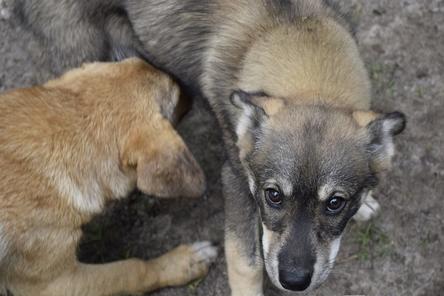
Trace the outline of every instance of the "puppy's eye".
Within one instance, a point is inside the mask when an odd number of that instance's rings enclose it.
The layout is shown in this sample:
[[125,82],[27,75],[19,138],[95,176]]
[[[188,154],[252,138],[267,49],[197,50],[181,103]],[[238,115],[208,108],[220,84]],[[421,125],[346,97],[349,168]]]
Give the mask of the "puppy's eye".
[[282,195],[279,191],[275,189],[270,188],[265,190],[265,196],[267,201],[270,205],[271,206],[275,207],[281,205],[282,201]]
[[332,195],[327,201],[326,209],[328,214],[337,214],[343,210],[346,204],[346,200],[340,196],[336,195]]

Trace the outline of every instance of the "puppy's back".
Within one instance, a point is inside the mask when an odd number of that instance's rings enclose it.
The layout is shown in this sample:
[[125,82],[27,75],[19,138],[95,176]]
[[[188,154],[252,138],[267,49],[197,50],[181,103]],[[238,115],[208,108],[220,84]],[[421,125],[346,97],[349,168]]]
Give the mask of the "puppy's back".
[[[131,59],[120,63],[90,64],[67,73],[63,76],[44,85],[10,91],[0,95],[0,160],[0,211],[9,206],[9,210],[18,208],[22,211],[32,211],[34,205],[41,206],[43,201],[51,197],[54,207],[63,200],[53,197],[58,195],[53,185],[58,184],[69,192],[72,184],[66,180],[75,179],[68,171],[90,172],[94,174],[98,169],[95,165],[107,157],[119,155],[118,148],[111,145],[119,136],[119,132],[125,133],[136,118],[147,117],[156,110],[150,98],[159,87],[153,88],[148,79],[160,79],[157,86],[168,79],[160,80],[161,75],[150,69],[149,65],[137,59]],[[7,219],[0,214],[0,227]],[[3,232],[7,226],[3,224]]]
[[[97,138],[104,135],[99,133],[111,130],[108,125],[118,126],[122,122],[116,122],[124,118],[129,120],[124,114],[137,114],[149,116],[156,109],[149,98],[156,89],[152,87],[151,79],[155,79],[154,72],[146,70],[147,64],[135,59],[131,59],[120,63],[101,63],[87,64],[41,86],[15,90],[0,95],[0,154],[5,154],[18,160],[29,161],[36,160],[42,164],[44,159],[66,149],[58,145],[74,147],[76,141],[81,146],[88,137]],[[116,116],[116,112],[123,113]]]

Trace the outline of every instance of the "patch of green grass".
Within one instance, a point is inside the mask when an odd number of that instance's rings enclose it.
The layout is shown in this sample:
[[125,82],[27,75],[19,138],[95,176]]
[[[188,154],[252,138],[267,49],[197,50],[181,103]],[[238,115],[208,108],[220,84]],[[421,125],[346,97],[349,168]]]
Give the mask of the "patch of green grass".
[[420,248],[424,251],[425,251],[429,248],[431,244],[437,241],[438,239],[437,235],[429,231],[427,231],[427,233],[423,236],[420,238],[419,243]]
[[393,244],[389,237],[379,227],[372,223],[371,223],[357,227],[355,234],[355,242],[359,245],[359,250],[357,254],[356,254],[360,260],[365,261],[375,257],[383,257],[389,255],[393,250]]
[[369,74],[371,79],[375,81],[377,81],[381,78],[385,71],[384,71],[385,66],[382,64],[378,63],[374,63],[369,65]]
[[418,86],[416,89],[416,94],[418,98],[423,98],[423,91],[422,87]]
[[394,80],[390,80],[387,84],[386,89],[386,93],[387,97],[389,97],[393,98],[395,95],[395,82]]
[[395,73],[398,68],[399,67],[395,64],[372,63],[368,65],[369,78],[371,78],[373,87],[376,95],[391,98],[395,97],[396,92],[397,88],[396,84]]
[[428,247],[430,243],[430,241],[426,238],[422,238],[420,241],[420,246],[422,250],[424,250],[428,249]]
[[187,285],[189,292],[190,295],[197,295],[197,289],[201,282],[202,282],[202,278],[201,278],[199,279],[198,279],[192,282]]

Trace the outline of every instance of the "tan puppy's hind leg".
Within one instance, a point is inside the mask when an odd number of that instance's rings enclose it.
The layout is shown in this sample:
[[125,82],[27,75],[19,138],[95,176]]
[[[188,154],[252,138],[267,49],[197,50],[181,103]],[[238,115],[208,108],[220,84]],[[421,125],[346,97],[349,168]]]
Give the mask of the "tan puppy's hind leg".
[[238,245],[235,239],[227,237],[225,241],[225,248],[228,271],[229,284],[231,289],[231,296],[263,296],[263,265],[262,260],[257,260],[256,264],[251,265],[251,259],[240,253]]
[[51,284],[43,291],[28,295],[55,296],[65,295],[78,296],[98,296],[126,294],[135,294],[153,291],[165,287],[183,285],[195,279],[202,277],[207,274],[210,265],[215,259],[217,255],[217,249],[208,242],[200,242],[190,245],[182,245],[159,257],[148,261],[133,259],[98,265],[79,264],[74,273],[68,273],[63,275]]

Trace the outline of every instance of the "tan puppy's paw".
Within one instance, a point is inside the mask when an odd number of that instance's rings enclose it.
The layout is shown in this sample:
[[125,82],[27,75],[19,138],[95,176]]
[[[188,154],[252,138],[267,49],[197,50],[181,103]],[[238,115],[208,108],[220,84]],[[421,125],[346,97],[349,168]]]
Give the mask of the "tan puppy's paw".
[[204,262],[210,264],[214,262],[217,257],[218,253],[217,247],[214,246],[211,242],[207,241],[202,241],[204,242],[197,242],[191,245],[191,247],[193,254],[194,260],[199,263]]
[[162,276],[161,281],[162,285],[171,286],[176,286],[183,285],[191,281],[205,276],[208,272],[210,265],[214,262],[217,257],[218,253],[217,247],[213,246],[211,242],[203,241],[204,242],[199,242],[189,245],[182,245],[174,249],[163,256],[161,258],[165,257],[166,261],[161,263],[168,265],[162,268]]

